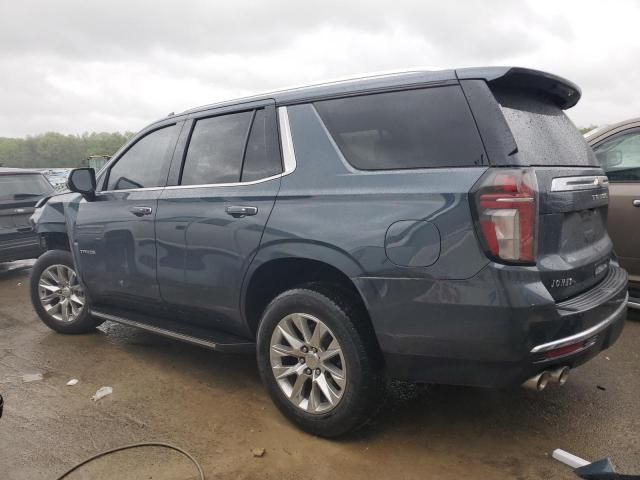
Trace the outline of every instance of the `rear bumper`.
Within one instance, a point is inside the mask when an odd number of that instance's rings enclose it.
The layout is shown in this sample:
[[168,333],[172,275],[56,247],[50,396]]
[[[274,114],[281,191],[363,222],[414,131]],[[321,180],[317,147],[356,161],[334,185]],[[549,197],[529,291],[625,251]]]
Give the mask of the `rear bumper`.
[[[596,342],[597,338],[615,324],[625,317],[625,311],[628,305],[628,293],[624,299],[616,309],[606,318],[597,324],[590,328],[566,337],[557,339],[534,347],[531,351],[531,355],[540,357],[539,363],[543,363],[547,360],[545,355],[573,347],[578,349],[570,351],[572,355],[587,349]],[[563,354],[552,357],[556,360],[562,358]]]
[[[358,284],[366,294],[374,327],[391,377],[420,382],[493,387],[517,386],[538,372],[558,366],[575,367],[584,363],[615,343],[625,325],[627,297],[627,272],[612,264],[607,278],[588,291],[567,301],[555,303],[539,280],[528,282],[527,275],[514,276],[507,268],[488,268],[472,279],[444,284],[418,280],[385,282],[381,303],[369,302],[374,291],[380,293],[380,285]],[[405,303],[389,302],[384,298],[402,296]],[[420,284],[428,289],[419,294]]]
[[0,235],[0,262],[5,262],[33,258],[37,258],[42,252],[38,235],[35,233],[27,233],[29,234],[11,235]]

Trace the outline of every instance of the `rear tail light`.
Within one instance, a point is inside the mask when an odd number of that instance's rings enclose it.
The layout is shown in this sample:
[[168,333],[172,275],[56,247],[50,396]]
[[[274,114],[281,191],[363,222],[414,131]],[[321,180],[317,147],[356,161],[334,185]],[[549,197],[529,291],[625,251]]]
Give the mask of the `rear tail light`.
[[526,264],[535,264],[537,227],[537,187],[535,175],[530,169],[489,169],[477,183],[472,191],[472,205],[475,215],[476,229],[487,254],[492,259],[503,263]]

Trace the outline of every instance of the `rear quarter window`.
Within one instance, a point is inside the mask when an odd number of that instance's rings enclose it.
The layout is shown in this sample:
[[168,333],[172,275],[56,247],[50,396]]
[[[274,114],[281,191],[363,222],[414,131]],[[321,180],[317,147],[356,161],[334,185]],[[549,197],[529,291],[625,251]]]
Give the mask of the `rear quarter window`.
[[331,135],[346,159],[353,167],[363,170],[411,169],[441,167],[458,167],[478,165],[483,162],[483,147],[468,106],[459,85],[428,88],[359,96],[315,102],[315,107]]
[[506,89],[493,92],[517,145],[517,154],[509,157],[508,162],[520,165],[566,166],[598,166],[595,157],[586,141],[564,111],[543,95],[515,90]]

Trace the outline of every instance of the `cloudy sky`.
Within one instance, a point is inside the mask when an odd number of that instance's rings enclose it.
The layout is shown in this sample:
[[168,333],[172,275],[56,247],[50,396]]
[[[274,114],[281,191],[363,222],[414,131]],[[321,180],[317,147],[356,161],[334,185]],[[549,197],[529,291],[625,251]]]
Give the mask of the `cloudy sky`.
[[22,136],[49,131],[67,132],[136,130],[167,113],[250,93],[373,72],[419,67],[440,68],[485,65],[516,65],[544,69],[569,78],[583,87],[582,101],[568,113],[577,125],[603,124],[640,115],[640,15],[640,0],[610,2],[553,0],[385,1],[233,1],[195,0],[137,2],[132,0],[87,1],[83,0],[0,0],[0,136]]

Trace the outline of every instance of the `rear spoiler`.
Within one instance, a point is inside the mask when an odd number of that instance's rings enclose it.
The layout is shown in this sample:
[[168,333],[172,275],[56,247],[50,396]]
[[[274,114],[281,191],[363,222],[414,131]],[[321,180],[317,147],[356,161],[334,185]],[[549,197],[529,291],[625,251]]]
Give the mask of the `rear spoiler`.
[[567,109],[576,105],[581,96],[581,90],[577,85],[564,78],[546,72],[518,67],[481,67],[477,68],[468,68],[455,70],[458,80],[482,79],[486,81],[490,87],[500,87],[515,88],[533,91],[541,92],[549,96],[556,105],[562,109]]

